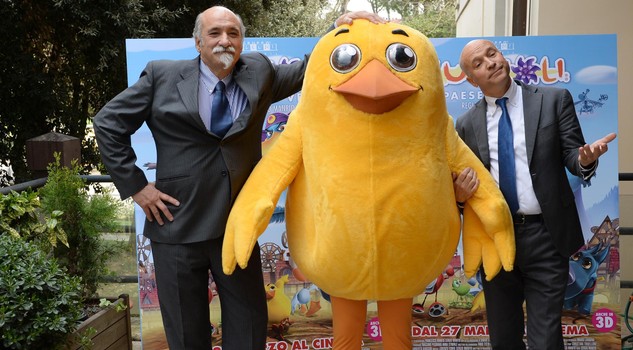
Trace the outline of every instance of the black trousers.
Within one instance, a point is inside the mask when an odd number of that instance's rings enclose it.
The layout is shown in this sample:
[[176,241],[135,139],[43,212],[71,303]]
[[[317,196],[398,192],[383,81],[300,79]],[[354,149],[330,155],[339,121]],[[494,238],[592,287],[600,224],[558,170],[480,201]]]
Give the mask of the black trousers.
[[[527,342],[531,350],[564,349],[561,320],[565,291],[569,272],[568,257],[561,256],[552,242],[551,236],[542,221],[523,224],[515,224],[516,256],[514,270],[510,272],[502,271],[490,282],[483,281],[483,286],[491,345],[493,349],[517,350],[526,348],[523,338],[527,331]],[[527,317],[527,330],[525,327],[523,303],[525,302]]]
[[187,244],[167,244],[151,241],[154,261],[158,295],[164,327],[170,350],[211,350],[211,339],[210,316],[208,301],[208,287],[209,271],[211,271],[216,285],[221,306],[222,348],[228,350],[265,349],[267,328],[267,309],[261,265],[259,245],[256,244],[246,269],[237,268],[231,276],[223,274],[221,255],[223,238],[213,240]]

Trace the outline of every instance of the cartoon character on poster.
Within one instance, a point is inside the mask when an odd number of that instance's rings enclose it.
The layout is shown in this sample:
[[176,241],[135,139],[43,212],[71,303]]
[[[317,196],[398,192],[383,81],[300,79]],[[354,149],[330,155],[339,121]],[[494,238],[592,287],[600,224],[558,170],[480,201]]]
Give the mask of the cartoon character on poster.
[[569,280],[565,294],[565,299],[564,308],[570,310],[577,309],[579,313],[586,315],[590,315],[593,302],[595,288],[598,281],[598,268],[607,258],[610,248],[608,244],[605,246],[601,243],[595,245],[590,248],[583,249],[569,258]]

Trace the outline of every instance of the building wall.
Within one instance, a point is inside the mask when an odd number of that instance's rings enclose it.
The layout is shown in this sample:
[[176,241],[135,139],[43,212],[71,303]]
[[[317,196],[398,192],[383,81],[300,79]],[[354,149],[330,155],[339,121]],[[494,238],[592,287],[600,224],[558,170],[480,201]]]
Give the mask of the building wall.
[[[633,173],[633,132],[633,114],[628,103],[633,101],[633,68],[629,63],[633,53],[633,21],[630,16],[633,12],[633,0],[606,0],[602,1],[590,0],[528,0],[528,9],[529,13],[527,35],[617,34],[618,48],[618,115],[619,173]],[[461,0],[457,16],[457,37],[499,36],[510,35],[511,29],[512,0]],[[620,226],[625,227],[633,227],[633,182],[621,181],[620,186]],[[621,280],[633,281],[633,254],[627,253],[633,251],[633,236],[622,236],[620,244],[621,272]],[[633,290],[629,289],[622,289],[620,298],[622,312]],[[626,326],[622,323],[622,335],[630,334]]]
[[[457,26],[457,37],[482,36],[505,36],[507,24],[506,21],[506,5],[505,0],[460,0],[460,9],[463,9],[458,13]],[[460,31],[465,34],[460,36]],[[486,17],[482,14],[488,14]],[[508,16],[508,24],[510,22]]]

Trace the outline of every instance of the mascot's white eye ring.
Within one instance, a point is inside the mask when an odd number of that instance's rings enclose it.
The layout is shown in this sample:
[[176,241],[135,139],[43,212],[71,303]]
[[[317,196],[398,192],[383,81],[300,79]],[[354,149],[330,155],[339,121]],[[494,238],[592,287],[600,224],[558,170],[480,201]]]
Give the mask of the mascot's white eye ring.
[[362,55],[360,49],[356,45],[350,44],[342,44],[335,48],[332,53],[330,57],[330,62],[331,66],[336,72],[341,73],[347,73],[351,71],[358,66],[361,60]]
[[394,43],[389,46],[386,51],[386,57],[387,61],[392,68],[399,72],[407,72],[412,70],[416,67],[417,63],[417,57],[414,50],[410,47],[404,44],[400,43]]

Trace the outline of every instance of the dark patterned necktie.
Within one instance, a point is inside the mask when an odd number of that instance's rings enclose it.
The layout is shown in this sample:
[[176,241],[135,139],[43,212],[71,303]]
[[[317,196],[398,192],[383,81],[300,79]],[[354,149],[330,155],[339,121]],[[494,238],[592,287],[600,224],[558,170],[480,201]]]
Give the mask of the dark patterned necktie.
[[210,131],[223,138],[232,125],[232,117],[230,107],[225,92],[225,82],[219,81],[215,87],[211,108],[211,116]]
[[510,208],[512,214],[515,214],[519,208],[516,184],[516,177],[513,138],[512,124],[506,106],[507,97],[496,100],[496,104],[501,107],[502,113],[499,123],[498,130],[498,151],[499,173],[499,186]]

